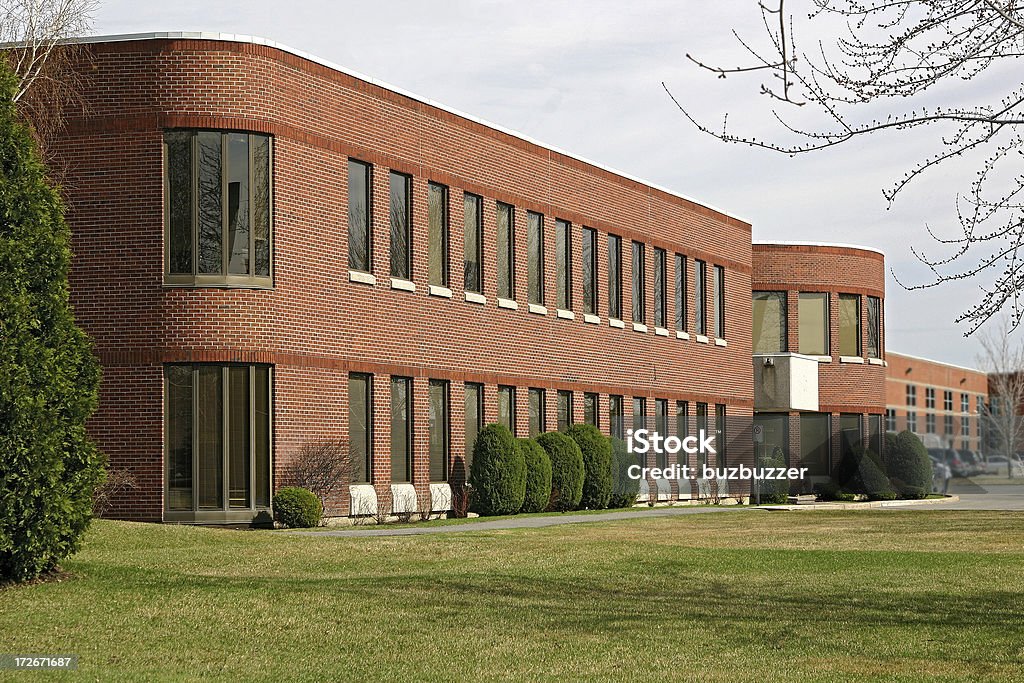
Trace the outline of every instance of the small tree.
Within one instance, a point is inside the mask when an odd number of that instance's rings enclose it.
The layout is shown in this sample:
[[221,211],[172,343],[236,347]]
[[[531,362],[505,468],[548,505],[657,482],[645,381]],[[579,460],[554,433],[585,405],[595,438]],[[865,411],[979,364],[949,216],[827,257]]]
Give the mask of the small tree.
[[613,484],[612,477],[612,455],[610,442],[594,425],[582,423],[572,425],[565,433],[576,442],[582,452],[585,470],[585,476],[580,507],[593,510],[607,508],[611,497]]
[[495,423],[486,426],[478,435],[474,445],[470,476],[473,493],[473,505],[480,515],[500,515],[515,514],[523,506],[526,490],[526,467],[522,452],[517,448],[515,439],[506,426]]
[[70,235],[58,194],[49,184],[28,129],[17,118],[14,102],[15,80],[5,66],[0,62],[0,578],[26,580],[46,572],[76,550],[91,518],[94,488],[103,480],[103,457],[86,435],[85,421],[96,408],[100,371],[86,334],[75,325],[69,300]]
[[931,488],[932,476],[932,464],[925,447],[918,436],[908,429],[892,437],[887,434],[886,440],[887,446],[886,471],[898,495],[902,498],[918,499],[926,497]]
[[632,507],[636,503],[639,492],[639,479],[628,477],[628,470],[631,465],[637,464],[637,457],[630,454],[624,440],[616,438],[609,438],[611,448],[613,464],[612,480],[612,492],[609,503],[609,507],[614,508]]
[[339,439],[319,438],[302,443],[291,466],[292,479],[295,485],[308,490],[318,497],[325,515],[329,509],[328,503],[332,496],[343,490],[352,480],[352,460],[347,442]]
[[546,509],[551,497],[552,479],[552,468],[550,459],[544,449],[532,439],[517,439],[516,443],[523,456],[526,468],[526,490],[521,512],[528,513],[540,512]]
[[557,511],[568,511],[576,509],[580,503],[582,496],[585,472],[582,452],[574,440],[561,432],[548,432],[537,436],[537,443],[544,448],[550,458],[552,467],[552,477],[551,498],[549,509]]
[[979,335],[981,350],[978,362],[981,369],[988,373],[988,388],[990,396],[988,405],[983,405],[979,418],[989,441],[989,446],[1008,459],[1008,476],[1013,477],[1012,459],[1024,441],[1024,418],[1019,414],[1024,401],[1024,346],[1011,338],[1012,324],[1009,318],[1003,316],[997,326]]

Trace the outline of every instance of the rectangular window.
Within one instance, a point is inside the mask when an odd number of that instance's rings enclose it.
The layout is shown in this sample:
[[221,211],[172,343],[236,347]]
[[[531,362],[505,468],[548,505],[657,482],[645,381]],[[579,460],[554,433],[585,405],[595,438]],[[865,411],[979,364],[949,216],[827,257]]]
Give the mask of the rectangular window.
[[789,416],[784,413],[756,413],[753,418],[753,427],[760,430],[760,437],[754,444],[754,455],[756,464],[762,466],[766,464],[765,460],[778,455],[785,466],[790,468],[791,464],[789,441]]
[[372,375],[360,373],[351,373],[348,379],[349,405],[349,447],[354,483],[365,483],[371,481],[372,465]]
[[929,409],[933,409],[936,407],[935,400],[935,389],[932,387],[927,387],[925,391],[925,397],[926,403],[925,407]]
[[912,411],[908,411],[907,416],[907,429],[913,432],[917,432],[917,417],[916,412]]
[[840,431],[841,457],[851,457],[855,450],[859,449],[863,444],[862,416],[859,414],[841,414],[840,419]]
[[[681,440],[689,435],[688,401],[677,401],[675,409],[676,413],[675,418],[675,436]],[[685,451],[681,450],[677,453],[676,462],[681,465],[688,464],[688,455]]]
[[654,285],[654,322],[655,326],[664,328],[666,325],[667,311],[666,272],[667,266],[665,249],[655,248],[654,252],[655,260]]
[[943,406],[945,411],[953,411],[953,395],[952,391],[946,390],[944,392]]
[[175,130],[166,132],[164,138],[165,170],[166,282],[170,284],[242,284],[270,286],[271,244],[271,137],[264,135],[234,132]]
[[570,391],[558,391],[557,397],[558,405],[558,431],[563,432],[567,430],[573,423],[573,393]]
[[498,386],[498,422],[506,427],[511,431],[513,435],[516,435],[515,397],[515,388],[511,386]]
[[721,466],[727,465],[726,452],[726,419],[726,406],[723,404],[715,404],[715,449],[717,453],[717,463]]
[[[669,436],[668,429],[668,400],[664,399],[655,399],[655,420],[654,429],[663,438]],[[667,452],[664,448],[660,448],[655,454],[655,466],[664,469],[667,465]]]
[[800,442],[801,448],[800,467],[808,467],[808,476],[826,476],[830,475],[831,455],[831,415],[827,413],[800,413]]
[[349,269],[357,271],[368,272],[372,271],[372,253],[371,212],[372,201],[371,192],[371,165],[349,158],[348,165],[348,219],[349,231],[348,235]]
[[584,393],[584,423],[599,427],[599,394],[593,393]]
[[410,280],[412,272],[411,235],[411,177],[391,170],[390,175],[390,206],[389,210],[390,222],[390,273],[392,277]]
[[573,306],[572,277],[572,267],[571,223],[560,219],[556,219],[556,267],[557,289],[557,307],[564,310],[571,310]]
[[[708,404],[704,402],[698,402],[696,405],[696,427],[698,440],[707,435],[708,425]],[[697,458],[697,467],[707,464],[707,452],[700,451],[696,454]]]
[[676,253],[675,258],[675,329],[678,331],[684,331],[688,330],[686,303],[687,279],[687,257]]
[[869,448],[872,452],[878,455],[882,455],[883,451],[883,439],[884,437],[882,429],[882,415],[876,414],[868,415],[868,426]]
[[609,395],[609,430],[612,437],[624,439],[624,413],[623,396],[619,395]]
[[635,240],[632,244],[632,322],[643,324],[646,318],[645,305],[646,294],[645,265],[645,245]]
[[841,356],[849,356],[856,357],[862,355],[861,344],[860,295],[839,294],[839,352]]
[[621,237],[609,234],[608,239],[608,317],[622,320],[622,286],[621,263],[622,259],[621,252]]
[[960,409],[962,413],[968,413],[970,410],[970,404],[969,395],[965,393],[961,393]]
[[544,305],[544,215],[529,210],[528,215],[527,237],[528,273],[528,302],[533,304]]
[[707,334],[706,299],[706,263],[701,260],[695,260],[695,298],[694,302],[696,333],[703,336]]
[[597,231],[591,228],[583,227],[582,232],[582,268],[583,290],[583,309],[585,314],[592,315],[597,315],[598,282],[597,277],[598,272],[597,265]]
[[497,296],[501,298],[515,299],[514,286],[515,260],[514,255],[514,206],[497,201],[496,208],[496,219],[497,233],[496,246],[497,268]]
[[646,398],[640,397],[634,397],[632,402],[633,410],[633,428],[634,430],[646,428],[647,408]]
[[936,418],[934,413],[926,413],[926,432],[930,434],[936,433]]
[[546,431],[546,391],[541,388],[530,388],[528,392],[529,410],[529,436],[532,438]]
[[979,414],[983,414],[985,410],[984,396],[978,395],[976,398],[976,412]]
[[949,436],[953,435],[954,425],[954,419],[952,415],[944,415],[944,431],[945,435]]
[[829,295],[825,293],[807,293],[799,293],[798,313],[799,353],[820,356],[830,355],[828,327],[829,323]]
[[787,292],[762,292],[753,292],[752,299],[753,327],[753,353],[760,354],[780,353],[787,351]]
[[963,447],[966,449],[970,448],[967,437],[969,437],[970,433],[970,428],[969,419],[966,415],[960,418],[960,435],[964,437],[963,442]]
[[446,186],[435,183],[428,183],[428,276],[429,284],[448,288],[449,280],[449,203],[448,190]]
[[869,358],[881,358],[881,322],[882,318],[881,313],[881,301],[879,297],[867,296],[867,354]]
[[886,419],[887,431],[899,431],[897,428],[896,413],[895,409],[886,409]]
[[238,521],[251,521],[257,508],[268,508],[270,504],[271,400],[270,367],[261,365],[169,365],[165,367],[165,429],[166,505],[170,521],[220,521],[228,519],[233,510]]
[[482,293],[482,272],[483,222],[482,198],[478,196],[467,193],[464,196],[464,290],[470,292]]
[[403,377],[391,377],[391,482],[411,482],[413,447],[412,378]]
[[477,436],[484,426],[484,385],[476,383],[466,383],[465,390],[464,432],[465,436],[465,475],[468,477],[474,447]]
[[449,382],[440,380],[429,380],[429,460],[430,482],[442,482],[448,480],[450,448],[450,423]]
[[916,406],[916,385],[907,384],[906,387],[906,402],[907,406]]
[[723,266],[714,266],[713,300],[714,316],[715,323],[714,334],[716,338],[725,339],[725,272]]

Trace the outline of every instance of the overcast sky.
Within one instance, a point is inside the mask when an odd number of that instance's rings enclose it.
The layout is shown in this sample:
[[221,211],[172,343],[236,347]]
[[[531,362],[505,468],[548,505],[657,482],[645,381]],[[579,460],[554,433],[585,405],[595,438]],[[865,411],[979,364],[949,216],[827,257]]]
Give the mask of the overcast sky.
[[[949,234],[956,227],[953,201],[974,168],[967,163],[922,178],[889,209],[881,193],[924,155],[936,152],[936,134],[879,136],[861,143],[794,158],[775,153],[722,143],[699,132],[683,117],[660,86],[664,80],[684,106],[710,122],[719,122],[723,114],[759,137],[777,136],[755,78],[721,80],[687,62],[686,53],[722,63],[736,63],[741,55],[729,32],[734,27],[757,42],[762,38],[754,2],[584,2],[410,1],[238,0],[154,2],[150,0],[104,0],[94,22],[96,34],[197,30],[262,36],[315,55],[576,154],[658,184],[753,222],[754,239],[829,241],[864,245],[884,250],[889,268],[905,283],[925,282],[927,274],[909,251],[912,244],[940,254],[923,226]],[[889,274],[887,285],[887,349],[965,365],[976,365],[976,346],[952,320],[979,297],[979,283],[965,283],[921,291],[905,291]],[[992,80],[967,83],[967,95],[980,97],[993,87]]]

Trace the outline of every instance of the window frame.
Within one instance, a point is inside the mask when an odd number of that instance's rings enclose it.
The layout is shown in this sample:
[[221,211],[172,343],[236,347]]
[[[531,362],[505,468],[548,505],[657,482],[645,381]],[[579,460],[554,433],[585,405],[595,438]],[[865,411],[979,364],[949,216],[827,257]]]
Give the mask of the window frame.
[[[802,291],[798,293],[798,328],[797,332],[798,340],[798,353],[815,356],[831,356],[830,312],[831,310],[831,296],[829,292],[811,291]],[[819,300],[823,302],[824,308],[822,332],[824,333],[822,340],[823,344],[822,353],[813,353],[810,349],[805,349],[805,345],[802,342],[801,327],[802,323],[800,309],[802,301],[806,296],[808,301],[812,300]]]
[[675,272],[675,326],[676,331],[684,332],[688,330],[687,309],[687,288],[688,284],[687,265],[687,256],[679,253],[674,254]]
[[574,398],[572,390],[558,390],[556,395],[557,403],[557,423],[556,428],[558,432],[563,432],[569,429],[574,423],[574,418],[573,414],[574,406]]
[[758,344],[760,340],[755,333],[753,340],[753,354],[765,354],[784,353],[788,351],[788,292],[784,290],[754,290],[752,294],[752,330],[758,330],[763,333],[759,336],[764,337],[764,317],[761,318],[762,322],[760,327],[757,323],[758,317],[754,310],[758,309],[757,302],[762,301],[767,302],[775,298],[779,303],[780,322],[779,329],[779,348],[766,350]]
[[[861,357],[863,353],[863,339],[861,319],[862,311],[862,298],[860,294],[838,293],[838,309],[839,355],[849,357]],[[844,302],[851,302],[855,303],[855,315],[853,319],[854,353],[844,353],[844,331],[850,335],[849,319],[844,326]]]
[[706,308],[707,296],[707,264],[704,260],[695,259],[695,269],[694,286],[695,304],[694,302],[696,334],[703,336],[707,336],[707,312]]
[[867,357],[878,359],[882,358],[882,298],[869,295],[866,298],[866,315],[867,319],[866,344]]
[[502,396],[507,394],[508,400],[508,424],[506,426],[515,437],[517,435],[516,424],[517,424],[516,415],[516,387],[512,385],[497,385],[497,422],[500,424],[505,424],[502,420],[501,410]]
[[661,328],[667,328],[667,253],[665,249],[654,247],[654,326]]
[[714,335],[716,339],[725,339],[726,335],[725,322],[726,324],[725,289],[725,270],[723,266],[719,265],[713,265],[713,291],[714,325]]
[[556,305],[558,309],[571,311],[573,307],[572,236],[572,223],[564,219],[556,218]]
[[[389,169],[389,234],[389,273],[392,278],[409,281],[413,281],[413,181],[412,176],[394,169]],[[404,266],[405,273],[396,272],[396,242],[395,238],[396,234],[394,203],[395,183],[397,178],[404,180],[405,211],[405,220],[404,239],[406,250]]]
[[[350,156],[348,162],[348,244],[348,268],[352,271],[368,273],[373,273],[373,222],[372,218],[373,198],[373,165]],[[353,247],[352,176],[353,166],[361,167],[365,175],[365,195],[363,199],[366,205],[365,220],[366,262],[364,268],[353,262]]]
[[[463,229],[464,262],[463,281],[464,291],[482,294],[484,277],[483,256],[483,198],[476,194],[465,192],[463,196]],[[468,259],[469,253],[468,247],[469,243],[467,237],[471,232],[475,235],[476,247],[475,264]],[[469,226],[468,219],[469,213],[465,210],[471,201],[475,206],[476,219],[473,226]],[[476,266],[476,282],[471,284],[468,270],[472,264]]]
[[585,315],[598,315],[598,267],[597,252],[598,230],[583,226],[582,231],[581,255],[582,263],[581,273],[583,284],[583,311]]
[[352,484],[370,484],[373,479],[373,430],[373,385],[374,377],[371,373],[349,372],[347,379],[348,403],[349,409],[348,433],[350,454],[353,442],[352,433],[352,423],[351,384],[353,379],[366,381],[366,400],[364,420],[366,424],[366,453],[364,457],[365,478],[355,478],[355,472],[353,472]]
[[645,324],[646,316],[646,245],[642,242],[633,239],[631,251],[632,304],[632,322],[638,324]]
[[[407,376],[391,375],[390,381],[389,421],[390,432],[390,483],[395,484],[413,483],[414,479],[415,445],[414,406],[414,396],[415,384],[412,377]],[[405,384],[405,409],[406,413],[405,426],[406,451],[405,456],[405,470],[408,477],[404,479],[397,479],[395,467],[396,455],[394,434],[395,416],[395,384]]]
[[608,315],[610,319],[622,321],[622,295],[623,291],[622,282],[622,236],[609,233],[607,237],[608,263]]
[[[468,480],[469,472],[476,438],[485,426],[485,385],[477,382],[466,382],[464,386],[464,427],[463,438],[465,479]],[[475,396],[476,407],[475,416],[468,408],[469,396]],[[471,419],[475,421],[472,443],[469,438],[469,428]]]
[[[437,287],[450,288],[450,194],[448,186],[430,180],[427,184],[427,203],[428,209],[427,244],[428,259],[427,268],[428,284]],[[434,204],[433,195],[436,191],[440,193],[440,226],[434,226]],[[440,252],[435,254],[433,233],[436,228],[440,231]],[[435,273],[432,271],[439,267],[439,281],[435,281]],[[435,258],[440,259],[439,263],[434,263]]]
[[547,418],[546,409],[546,389],[537,387],[528,387],[528,408],[529,414],[528,437],[533,438],[546,431]]
[[[600,423],[600,394],[593,392],[584,392],[584,423],[599,427]],[[588,417],[588,413],[592,414],[592,419]]]
[[[428,465],[429,481],[439,483],[447,482],[450,478],[451,464],[451,400],[450,381],[441,379],[428,379]],[[438,426],[435,420],[434,407],[434,392],[438,388],[442,393],[441,436],[441,479],[435,478],[434,467],[435,430]]]
[[[516,212],[514,205],[496,200],[495,236],[496,242],[496,297],[512,300],[516,300],[515,216]],[[503,214],[507,214],[507,237],[503,241],[500,233]],[[501,259],[503,249],[507,251],[505,259]],[[504,279],[502,271],[503,265],[507,269]]]

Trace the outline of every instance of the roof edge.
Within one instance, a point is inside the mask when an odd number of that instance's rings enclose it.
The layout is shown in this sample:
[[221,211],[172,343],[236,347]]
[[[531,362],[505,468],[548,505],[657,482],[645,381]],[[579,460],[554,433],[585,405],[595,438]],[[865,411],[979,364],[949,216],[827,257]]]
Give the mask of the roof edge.
[[752,240],[752,246],[773,246],[814,247],[830,247],[852,249],[875,253],[884,257],[886,253],[877,248],[847,243],[831,242],[805,241],[767,240]]
[[979,374],[986,377],[989,375],[986,371],[943,361],[917,356],[910,354],[894,351],[886,349],[886,357],[893,355],[914,360],[927,362]]

